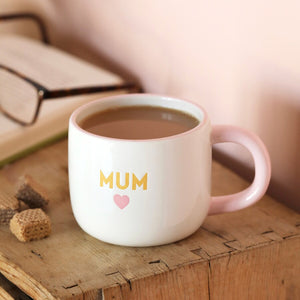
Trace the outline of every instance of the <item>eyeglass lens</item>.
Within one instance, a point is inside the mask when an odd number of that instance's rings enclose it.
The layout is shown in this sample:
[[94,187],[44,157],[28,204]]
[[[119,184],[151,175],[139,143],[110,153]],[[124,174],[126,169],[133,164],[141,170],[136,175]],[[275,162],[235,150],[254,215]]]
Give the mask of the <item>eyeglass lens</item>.
[[21,122],[28,124],[32,122],[34,118],[36,111],[38,103],[38,92],[36,88],[29,83],[23,79],[5,70],[0,69],[0,104],[2,111],[6,112],[10,116]]

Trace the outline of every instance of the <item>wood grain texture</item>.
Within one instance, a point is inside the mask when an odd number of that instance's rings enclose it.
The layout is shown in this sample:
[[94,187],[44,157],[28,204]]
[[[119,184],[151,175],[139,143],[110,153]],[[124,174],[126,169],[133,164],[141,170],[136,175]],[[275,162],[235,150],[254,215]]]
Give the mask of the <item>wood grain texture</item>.
[[23,300],[32,300],[32,298],[27,295],[16,286],[13,284],[6,278],[1,274],[0,275],[0,300],[8,300],[12,299]]
[[[29,174],[44,186],[49,192],[50,203],[47,211],[52,221],[53,230],[51,236],[43,240],[26,243],[17,241],[6,226],[0,226],[0,272],[33,299],[223,299],[296,299],[300,297],[300,218],[298,214],[267,196],[254,206],[237,212],[207,217],[203,225],[196,233],[182,241],[160,247],[138,248],[123,247],[107,244],[93,238],[82,231],[74,219],[70,205],[68,186],[67,159],[67,141],[61,141],[0,170],[0,180],[1,192],[12,193],[19,176]],[[248,183],[221,165],[213,162],[213,195],[236,192],[246,187]]]

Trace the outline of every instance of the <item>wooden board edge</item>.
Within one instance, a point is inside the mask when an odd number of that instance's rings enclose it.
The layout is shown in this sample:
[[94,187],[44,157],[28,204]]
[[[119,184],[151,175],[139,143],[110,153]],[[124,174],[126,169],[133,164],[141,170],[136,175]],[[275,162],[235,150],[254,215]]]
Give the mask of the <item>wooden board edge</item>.
[[[293,252],[291,245],[295,246],[296,242],[300,247],[300,236],[298,235],[282,241],[269,244],[262,247],[254,247],[242,252],[240,251],[236,252],[237,255],[217,256],[211,260],[202,260],[190,265],[184,265],[172,270],[138,279],[134,279],[122,284],[118,283],[98,290],[98,295],[100,294],[102,298],[92,298],[109,300],[118,299],[126,299],[135,300],[142,299],[146,300],[155,299],[200,299],[204,300],[215,299],[232,299],[233,295],[237,299],[248,299],[253,294],[258,299],[265,299],[270,294],[270,299],[274,299],[277,294],[280,299],[297,299],[300,294],[299,277],[295,276],[298,269],[296,265],[300,266],[299,261],[292,258],[300,258],[300,252]],[[242,265],[247,266],[248,272],[245,273],[245,277],[241,276],[241,283],[237,280],[231,285],[223,282],[228,278],[233,277]],[[284,264],[282,258],[289,256],[289,265]],[[280,268],[281,274],[275,273],[273,268]],[[256,277],[254,272],[263,274],[259,277]],[[264,265],[266,259],[270,259],[267,265]],[[267,274],[263,269],[267,267]],[[260,289],[262,285],[266,289]],[[281,262],[279,267],[278,260]]]
[[44,299],[55,300],[60,299],[55,297],[40,283],[28,274],[23,271],[19,266],[11,262],[5,257],[0,253],[0,273],[25,293],[29,296],[34,299]]
[[0,300],[13,300],[14,298],[0,286]]

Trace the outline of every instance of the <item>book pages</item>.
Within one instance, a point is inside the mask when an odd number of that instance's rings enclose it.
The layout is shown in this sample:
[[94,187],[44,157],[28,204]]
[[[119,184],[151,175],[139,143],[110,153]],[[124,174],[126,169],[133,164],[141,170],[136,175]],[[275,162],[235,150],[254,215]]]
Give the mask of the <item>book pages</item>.
[[0,64],[1,64],[19,72],[50,90],[64,89],[78,87],[85,87],[118,84],[124,82],[119,76],[97,67],[76,57],[51,46],[35,40],[20,36],[14,35],[0,35]]

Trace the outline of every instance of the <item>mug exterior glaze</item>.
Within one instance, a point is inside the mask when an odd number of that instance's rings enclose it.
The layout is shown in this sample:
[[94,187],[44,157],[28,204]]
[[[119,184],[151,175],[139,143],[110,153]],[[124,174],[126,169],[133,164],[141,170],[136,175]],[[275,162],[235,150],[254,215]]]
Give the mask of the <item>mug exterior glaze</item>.
[[[126,94],[100,99],[86,104],[74,111],[69,122],[69,179],[71,203],[75,219],[83,230],[96,238],[109,243],[127,246],[152,246],[170,243],[187,237],[199,228],[207,215],[241,209],[259,200],[266,191],[270,178],[270,163],[267,151],[258,137],[248,131],[232,126],[216,126],[212,128],[206,113],[200,106],[188,101],[164,96],[148,94]],[[81,120],[94,113],[114,107],[144,105],[172,108],[191,114],[200,121],[199,125],[183,133],[163,138],[140,140],[130,140],[104,137],[90,133],[80,127]],[[246,146],[253,155],[256,171],[255,179],[248,189],[236,194],[211,198],[211,180],[212,144],[225,141],[235,142]]]

